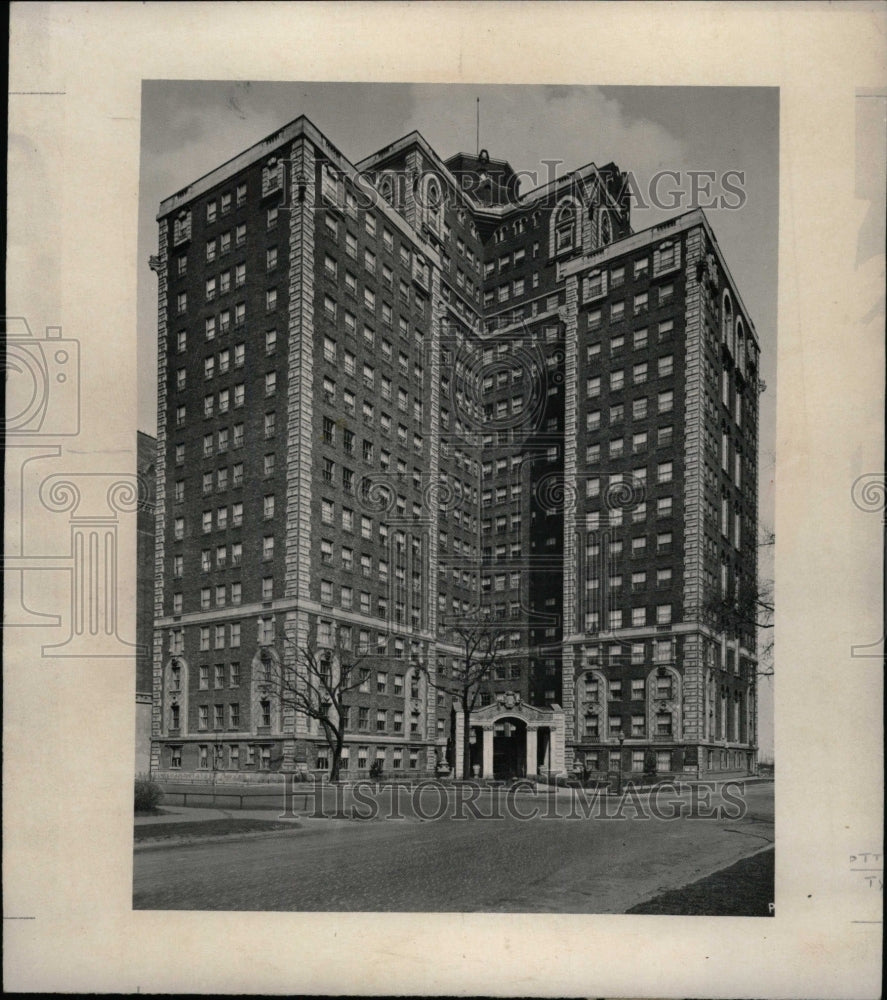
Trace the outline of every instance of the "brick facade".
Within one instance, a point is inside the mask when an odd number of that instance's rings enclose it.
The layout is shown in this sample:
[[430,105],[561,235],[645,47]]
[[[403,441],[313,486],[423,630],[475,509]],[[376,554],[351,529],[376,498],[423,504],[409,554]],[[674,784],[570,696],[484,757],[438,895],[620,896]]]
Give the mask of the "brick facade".
[[[665,770],[689,770],[708,748],[754,762],[753,636],[736,639],[731,653],[705,614],[715,563],[744,579],[753,577],[754,479],[738,473],[756,461],[756,341],[707,223],[699,211],[633,235],[618,168],[589,166],[520,197],[508,163],[460,154],[443,163],[416,132],[352,166],[306,119],[299,119],[161,204],[159,221],[158,430],[152,768],[158,773],[266,777],[266,772],[322,769],[329,758],[319,724],[266,698],[260,681],[265,657],[294,667],[300,645],[333,646],[335,637],[368,652],[369,682],[348,698],[347,775],[362,775],[377,758],[387,773],[431,774],[441,758],[456,762],[459,715],[435,683],[458,655],[452,625],[483,614],[508,635],[505,652],[483,693],[484,723],[496,739],[514,728],[492,709],[506,698],[539,766],[561,769],[622,753],[627,770],[648,750]],[[710,488],[720,492],[740,523],[713,561],[705,519],[711,512]],[[715,361],[719,379],[740,349],[743,357],[717,420],[708,404]],[[727,419],[730,452],[713,487],[705,453]],[[721,353],[722,302],[709,291],[710,280],[731,288],[731,341]],[[538,736],[530,707],[558,719]]]

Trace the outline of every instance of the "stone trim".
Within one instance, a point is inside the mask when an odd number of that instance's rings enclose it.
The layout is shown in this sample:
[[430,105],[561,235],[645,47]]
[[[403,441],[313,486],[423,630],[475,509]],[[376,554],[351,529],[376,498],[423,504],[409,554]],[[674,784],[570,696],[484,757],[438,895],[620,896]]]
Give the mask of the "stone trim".
[[[687,232],[684,259],[685,301],[684,465],[683,508],[684,554],[683,621],[699,622],[702,618],[704,595],[704,516],[705,394],[704,390],[706,337],[703,289],[696,276],[697,263],[705,260],[707,247],[702,226]],[[684,639],[682,660],[685,736],[691,739],[699,738],[704,724],[703,657],[702,638],[697,630]]]
[[[289,348],[287,375],[287,429],[285,544],[285,597],[310,600],[309,584],[311,573],[310,551],[312,528],[311,510],[312,492],[314,309],[314,222],[315,208],[314,187],[306,187],[305,200],[293,206],[290,213]],[[299,175],[313,177],[315,173],[314,149],[303,139],[294,144],[291,153],[294,171]]]
[[157,624],[163,616],[166,500],[167,400],[167,352],[168,244],[168,222],[163,218],[158,226],[158,263],[156,269],[158,280],[157,377],[157,427],[155,465],[156,473],[155,497],[154,576],[154,627],[153,636],[151,750],[149,767],[152,773],[160,764],[160,748],[156,741],[163,729],[163,631]]
[[[576,535],[576,508],[579,501],[577,448],[576,443],[578,420],[578,325],[579,281],[575,274],[566,279],[566,300],[562,315],[564,323],[564,388],[565,396],[563,512],[563,591],[562,606],[564,638],[577,630],[577,582],[581,557]],[[565,644],[562,648],[562,695],[567,759],[572,762],[572,743],[576,737],[574,711],[575,703],[575,661],[573,648]]]

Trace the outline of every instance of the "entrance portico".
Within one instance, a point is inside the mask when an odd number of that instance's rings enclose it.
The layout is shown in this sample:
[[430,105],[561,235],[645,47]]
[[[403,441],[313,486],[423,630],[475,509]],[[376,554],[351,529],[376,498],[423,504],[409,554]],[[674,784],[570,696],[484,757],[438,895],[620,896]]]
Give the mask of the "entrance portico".
[[[471,763],[479,768],[478,777],[491,778],[533,777],[541,771],[558,772],[564,770],[564,711],[557,705],[545,708],[524,704],[518,694],[497,694],[496,701],[471,713],[469,720],[472,748]],[[461,707],[456,705],[455,761],[455,774],[460,777],[463,772],[463,718]]]

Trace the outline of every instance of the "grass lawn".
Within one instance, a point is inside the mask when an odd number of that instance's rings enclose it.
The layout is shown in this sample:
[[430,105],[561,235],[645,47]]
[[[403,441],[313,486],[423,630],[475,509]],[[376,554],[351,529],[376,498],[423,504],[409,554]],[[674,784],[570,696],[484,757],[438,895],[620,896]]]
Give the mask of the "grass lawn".
[[279,821],[250,818],[240,819],[235,817],[202,821],[185,821],[178,823],[164,823],[140,825],[134,828],[134,841],[140,842],[192,836],[206,837],[211,836],[223,837],[227,835],[255,832],[266,832],[287,829],[298,828],[299,824],[292,821]]
[[772,848],[740,861],[723,870],[677,890],[671,890],[629,909],[626,913],[637,914],[735,916],[773,916],[768,907],[774,898],[774,851]]

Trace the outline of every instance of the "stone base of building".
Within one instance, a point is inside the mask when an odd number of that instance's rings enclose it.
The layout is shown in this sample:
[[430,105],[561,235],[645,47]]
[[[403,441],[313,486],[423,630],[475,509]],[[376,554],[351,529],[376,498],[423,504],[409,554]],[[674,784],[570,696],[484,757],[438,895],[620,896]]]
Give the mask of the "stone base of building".
[[757,748],[746,744],[687,744],[637,740],[624,742],[621,746],[616,742],[598,743],[576,743],[572,745],[574,766],[574,772],[590,775],[611,773],[615,771],[638,778],[647,775],[685,777],[696,777],[729,773],[751,775],[757,772]]
[[[153,741],[156,764],[152,775],[162,781],[215,784],[279,782],[282,775],[291,774],[304,781],[329,775],[332,752],[324,740],[254,736],[238,738],[196,734],[177,739],[173,737]],[[381,776],[387,779],[417,780],[437,775],[439,763],[445,760],[446,743],[389,741],[354,738],[348,736],[345,745],[346,755],[341,762],[340,779],[345,781],[370,779]]]

